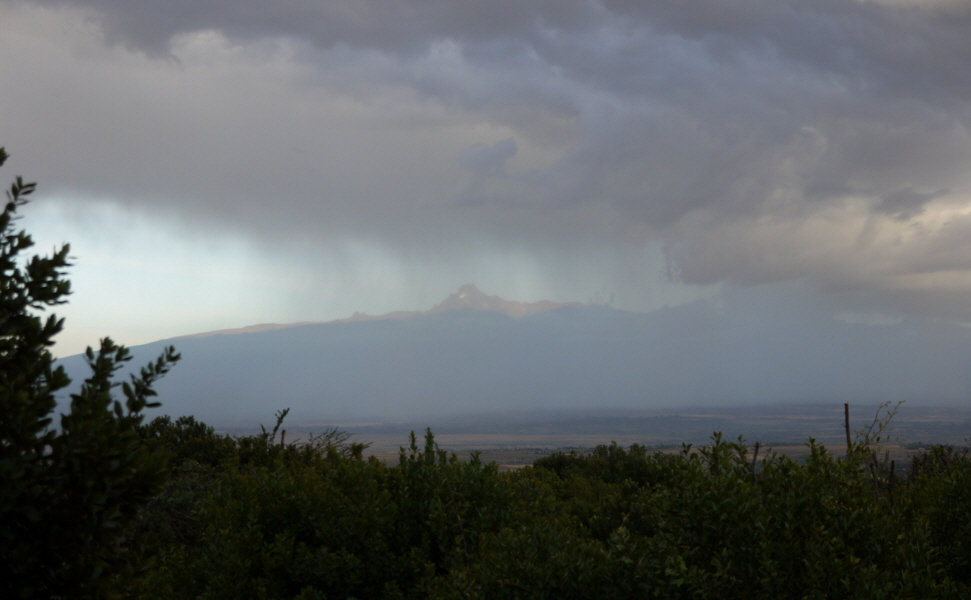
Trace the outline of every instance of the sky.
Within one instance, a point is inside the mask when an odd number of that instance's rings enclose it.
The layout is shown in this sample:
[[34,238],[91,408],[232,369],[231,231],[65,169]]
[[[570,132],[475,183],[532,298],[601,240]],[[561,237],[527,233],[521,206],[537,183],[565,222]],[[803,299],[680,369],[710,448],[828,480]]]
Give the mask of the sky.
[[68,318],[55,353],[67,357],[107,335],[129,346],[184,334],[270,322],[323,321],[364,313],[428,309],[466,282],[506,299],[591,302],[643,312],[742,291],[769,299],[806,289],[807,311],[827,310],[835,319],[878,326],[917,317],[971,329],[971,4],[965,0],[717,0],[629,2],[606,0],[383,1],[126,0],[0,1],[0,143],[10,154],[0,180],[20,175],[40,185],[21,222],[45,253],[64,242],[72,244],[72,301],[55,312]]

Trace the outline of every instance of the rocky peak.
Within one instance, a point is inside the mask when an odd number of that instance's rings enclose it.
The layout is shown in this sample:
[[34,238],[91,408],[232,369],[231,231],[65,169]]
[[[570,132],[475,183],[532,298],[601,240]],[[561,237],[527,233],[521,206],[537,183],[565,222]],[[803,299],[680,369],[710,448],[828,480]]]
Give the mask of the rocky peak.
[[563,305],[546,300],[533,303],[506,300],[496,296],[491,296],[481,292],[474,284],[465,284],[439,304],[434,307],[428,312],[434,314],[456,310],[473,310],[503,313],[511,317],[515,318],[552,310]]

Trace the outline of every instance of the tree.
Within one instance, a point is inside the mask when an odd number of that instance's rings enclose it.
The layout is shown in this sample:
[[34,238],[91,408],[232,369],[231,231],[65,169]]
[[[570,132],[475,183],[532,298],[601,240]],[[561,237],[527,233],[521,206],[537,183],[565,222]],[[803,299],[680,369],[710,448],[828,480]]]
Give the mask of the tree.
[[[71,285],[64,275],[69,264],[67,243],[48,257],[22,255],[34,245],[30,235],[16,228],[17,212],[37,186],[18,177],[10,187],[0,221],[0,459],[0,595],[6,598],[101,597],[117,595],[119,583],[134,566],[115,559],[121,549],[123,524],[163,485],[166,473],[165,459],[142,446],[134,429],[142,422],[142,410],[155,406],[153,385],[180,357],[171,346],[127,382],[114,382],[114,375],[131,357],[127,349],[104,337],[97,353],[89,347],[85,355],[93,374],[70,397],[70,411],[60,416],[59,427],[53,427],[58,394],[71,383],[61,366],[55,366],[50,349],[64,322],[52,314],[42,317],[43,312],[66,301]],[[114,391],[120,386],[124,400],[115,400]],[[9,156],[0,147],[0,166]]]

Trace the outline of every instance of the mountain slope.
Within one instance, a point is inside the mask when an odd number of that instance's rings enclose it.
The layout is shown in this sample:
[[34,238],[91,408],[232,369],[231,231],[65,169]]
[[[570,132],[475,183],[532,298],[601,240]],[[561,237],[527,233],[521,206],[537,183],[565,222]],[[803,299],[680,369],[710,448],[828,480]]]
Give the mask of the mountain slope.
[[[293,422],[423,420],[445,415],[513,410],[578,409],[601,407],[660,407],[794,401],[825,402],[903,400],[927,403],[966,403],[971,397],[971,331],[943,327],[931,321],[907,321],[888,326],[845,323],[824,315],[788,319],[785,301],[773,309],[749,306],[741,302],[717,308],[703,301],[640,315],[599,306],[511,303],[464,288],[429,311],[408,316],[360,318],[321,324],[301,324],[273,329],[182,338],[132,348],[136,366],[156,355],[164,344],[174,343],[185,358],[158,386],[165,414],[192,414],[215,425],[269,422],[275,410],[290,406]],[[62,361],[75,376],[83,373],[79,356]]]

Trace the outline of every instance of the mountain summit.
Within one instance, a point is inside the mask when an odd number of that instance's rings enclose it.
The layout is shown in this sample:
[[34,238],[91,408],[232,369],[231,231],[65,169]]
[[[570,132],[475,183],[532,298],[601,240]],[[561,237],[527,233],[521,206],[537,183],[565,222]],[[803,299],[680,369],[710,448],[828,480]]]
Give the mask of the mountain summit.
[[460,310],[467,310],[497,312],[516,318],[557,309],[565,305],[547,300],[531,303],[516,301],[509,301],[496,296],[489,296],[482,292],[474,285],[470,283],[462,286],[442,302],[430,309],[426,314],[436,314],[449,311]]

